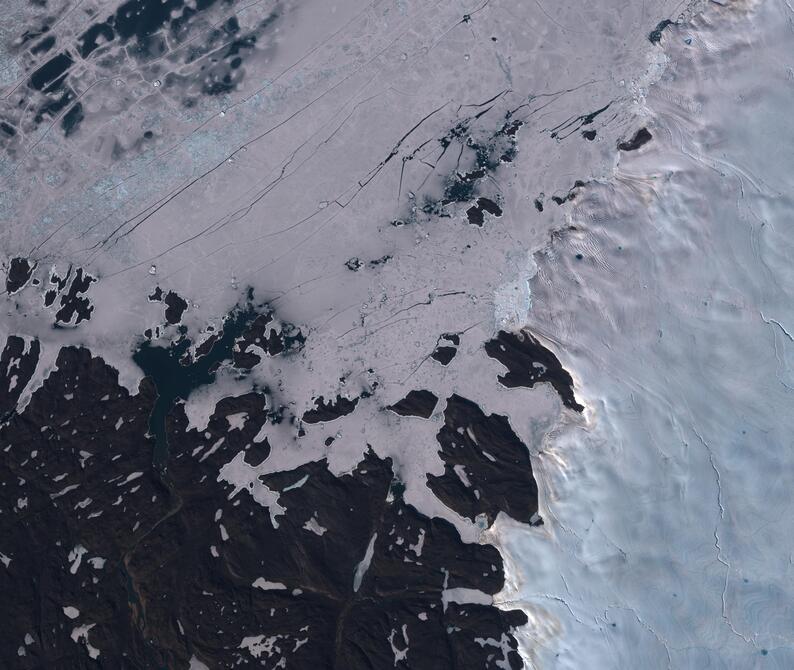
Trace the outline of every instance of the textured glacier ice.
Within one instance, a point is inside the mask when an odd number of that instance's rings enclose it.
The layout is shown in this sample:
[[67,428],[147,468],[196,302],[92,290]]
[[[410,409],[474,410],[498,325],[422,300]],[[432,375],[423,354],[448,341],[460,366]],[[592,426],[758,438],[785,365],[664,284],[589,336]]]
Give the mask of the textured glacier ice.
[[790,667],[792,663],[792,517],[791,513],[792,347],[792,159],[783,139],[791,136],[786,110],[794,101],[788,57],[793,13],[785,2],[714,5],[690,24],[669,27],[670,64],[661,79],[648,89],[641,113],[655,139],[636,153],[622,155],[612,178],[593,185],[569,217],[576,229],[558,237],[536,254],[538,272],[532,283],[531,327],[560,343],[559,352],[565,368],[573,370],[587,408],[585,421],[564,421],[548,435],[536,460],[545,526],[522,530],[503,518],[495,531],[512,560],[512,586],[501,595],[507,601],[521,600],[538,616],[527,630],[527,648],[537,668],[733,668]]

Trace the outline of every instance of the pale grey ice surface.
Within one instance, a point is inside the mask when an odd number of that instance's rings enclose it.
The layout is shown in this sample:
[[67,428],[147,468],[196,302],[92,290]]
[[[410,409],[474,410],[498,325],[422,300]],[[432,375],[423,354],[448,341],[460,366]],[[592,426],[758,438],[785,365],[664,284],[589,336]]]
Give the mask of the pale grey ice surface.
[[[51,331],[52,315],[29,290],[7,301],[0,330],[38,336],[51,363],[62,343],[85,343],[117,367],[132,388],[140,376],[128,357],[144,329],[162,322],[162,306],[145,300],[156,283],[189,299],[184,321],[194,335],[226,314],[251,284],[261,299],[271,299],[280,317],[305,326],[310,336],[300,358],[260,366],[257,381],[276,383],[284,401],[300,414],[317,395],[348,391],[335,382],[344,374],[353,390],[379,383],[378,395],[332,427],[309,428],[300,443],[272,428],[274,455],[259,467],[272,472],[327,454],[336,473],[351,469],[368,443],[392,458],[408,487],[406,498],[425,512],[449,517],[471,542],[481,532],[428,494],[423,477],[443,467],[432,445],[442,419],[404,420],[379,410],[412,389],[432,386],[441,398],[455,391],[477,401],[485,411],[505,413],[531,449],[546,525],[530,530],[502,519],[484,536],[502,544],[512,580],[500,599],[531,614],[524,634],[527,663],[536,668],[790,668],[792,527],[790,503],[794,311],[791,305],[791,137],[786,120],[793,101],[792,10],[784,0],[692,5],[682,25],[667,27],[660,47],[646,38],[658,22],[688,10],[684,3],[401,2],[285,4],[271,44],[237,91],[184,114],[178,103],[185,90],[152,85],[163,72],[133,69],[107,81],[94,63],[82,64],[85,125],[69,139],[41,128],[17,139],[2,167],[0,244],[5,255],[31,255],[42,268],[80,264],[100,277],[89,293],[96,308],[91,320],[72,330]],[[522,107],[517,157],[488,181],[505,214],[480,229],[466,224],[462,208],[428,225],[390,225],[410,213],[411,194],[437,196],[453,162],[434,169],[412,158],[401,177],[403,158],[484,109],[494,96],[493,109],[472,124],[472,133],[485,137],[498,128],[507,110]],[[499,367],[480,348],[498,327],[524,323],[544,337],[574,377],[586,419],[560,416],[559,402],[549,390],[505,391],[495,381]],[[247,390],[230,375],[188,402],[197,428],[220,397]],[[455,367],[443,371],[426,359],[440,333],[465,331]],[[610,105],[596,120],[597,141],[550,136],[552,127]],[[636,153],[618,155],[615,145],[647,124],[655,139]],[[350,273],[343,263],[352,256],[373,260],[388,254],[394,259],[374,270]],[[575,204],[556,207],[548,198],[566,194],[576,180],[587,182]],[[19,81],[12,61],[2,74],[7,93]],[[347,447],[329,452],[322,441],[336,431]],[[262,492],[263,503],[279,514],[278,500]],[[145,129],[154,131],[154,146],[139,142]],[[545,193],[544,213],[533,205]],[[431,165],[437,155],[416,153]]]
[[[198,102],[187,114],[180,106],[189,90],[152,85],[164,73],[130,66],[109,80],[90,59],[77,74],[87,118],[71,138],[43,126],[14,138],[3,166],[1,247],[8,253],[33,256],[43,268],[82,264],[100,277],[89,293],[96,312],[71,338],[120,350],[112,362],[123,369],[135,335],[161,321],[160,306],[139,298],[159,284],[191,302],[184,321],[195,331],[220,318],[251,284],[259,297],[273,299],[283,318],[310,326],[329,338],[322,358],[331,366],[342,366],[364,329],[349,331],[367,314],[371,324],[434,292],[467,291],[482,301],[471,310],[469,297],[444,299],[439,326],[458,330],[491,315],[494,291],[525,273],[525,251],[537,245],[560,218],[549,208],[541,217],[532,204],[538,194],[565,194],[576,180],[608,172],[617,138],[633,131],[631,103],[649,60],[664,58],[647,40],[647,32],[660,20],[682,10],[674,2],[625,6],[561,5],[551,12],[538,3],[399,2],[334,4],[311,2],[281,7],[268,50],[234,93]],[[392,228],[390,221],[408,215],[415,199],[436,195],[456,164],[451,152],[433,169],[440,153],[436,139],[490,107],[494,107],[471,126],[473,135],[486,136],[500,127],[509,108],[524,122],[518,161],[502,169],[492,189],[504,199],[505,219],[487,230],[466,226],[462,207],[431,227]],[[594,125],[602,139],[587,143],[578,133],[564,141],[551,136],[552,127],[609,106]],[[46,332],[52,316],[34,302],[24,306],[24,318],[8,313],[9,330]],[[353,255],[372,260],[391,253],[396,259],[378,272],[349,273],[343,263]],[[389,332],[374,338],[368,332],[365,353],[396,352]],[[412,361],[428,346],[423,341],[397,358]],[[21,82],[15,81],[8,95],[8,108]],[[465,307],[472,319],[466,323],[457,313]],[[121,373],[134,386],[132,368]],[[141,142],[144,131],[154,132],[151,141]]]

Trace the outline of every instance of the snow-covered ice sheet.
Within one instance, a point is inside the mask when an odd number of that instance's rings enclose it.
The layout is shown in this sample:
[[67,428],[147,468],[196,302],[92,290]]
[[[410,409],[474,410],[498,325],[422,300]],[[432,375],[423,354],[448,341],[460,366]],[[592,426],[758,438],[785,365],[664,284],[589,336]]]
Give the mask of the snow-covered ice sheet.
[[510,557],[512,581],[501,598],[525,602],[534,616],[524,638],[534,666],[541,668],[788,668],[794,664],[792,557],[794,550],[791,481],[794,470],[794,377],[794,292],[792,202],[794,157],[787,109],[794,103],[791,39],[794,14],[785,1],[714,5],[693,22],[669,29],[669,65],[661,79],[649,89],[640,111],[655,139],[638,153],[622,155],[612,178],[593,184],[569,218],[574,227],[536,254],[538,272],[532,281],[531,326],[557,343],[563,364],[574,372],[587,411],[583,421],[561,423],[548,435],[536,460],[545,526],[525,531],[503,518],[494,531]]

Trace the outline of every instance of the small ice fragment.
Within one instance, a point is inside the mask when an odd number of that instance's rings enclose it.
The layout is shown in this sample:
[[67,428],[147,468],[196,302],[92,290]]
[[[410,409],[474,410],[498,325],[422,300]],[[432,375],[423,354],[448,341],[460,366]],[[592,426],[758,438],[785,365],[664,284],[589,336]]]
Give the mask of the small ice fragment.
[[368,569],[373,556],[375,543],[377,538],[377,533],[374,533],[370,540],[369,544],[366,550],[363,558],[356,568],[354,576],[353,585],[354,592],[357,592],[365,574]]
[[71,562],[70,571],[71,574],[76,574],[80,566],[82,559],[82,557],[88,550],[81,545],[77,545],[68,553],[68,560]]
[[88,639],[88,632],[97,624],[87,624],[74,628],[71,634],[71,637],[74,642],[82,641],[86,647],[90,658],[95,659],[100,655],[100,651],[91,645]]
[[272,582],[260,577],[253,582],[252,586],[264,590],[284,590],[287,588],[283,583],[277,582]]

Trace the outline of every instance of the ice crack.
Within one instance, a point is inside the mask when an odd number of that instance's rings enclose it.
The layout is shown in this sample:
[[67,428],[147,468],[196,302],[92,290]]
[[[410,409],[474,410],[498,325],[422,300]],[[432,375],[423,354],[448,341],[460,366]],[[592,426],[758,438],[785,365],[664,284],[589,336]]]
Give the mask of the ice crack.
[[715,460],[713,450],[698,431],[692,426],[693,431],[707,452],[710,464],[715,476],[715,480],[717,488],[717,501],[719,509],[719,518],[715,524],[713,532],[715,549],[717,550],[717,561],[725,567],[725,575],[721,598],[721,617],[733,633],[747,643],[753,646],[757,646],[753,640],[737,630],[728,615],[726,597],[729,575],[732,568],[730,564],[723,556],[721,543],[719,535],[719,525],[724,520],[725,512],[722,494],[722,477]]

